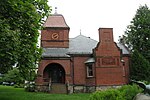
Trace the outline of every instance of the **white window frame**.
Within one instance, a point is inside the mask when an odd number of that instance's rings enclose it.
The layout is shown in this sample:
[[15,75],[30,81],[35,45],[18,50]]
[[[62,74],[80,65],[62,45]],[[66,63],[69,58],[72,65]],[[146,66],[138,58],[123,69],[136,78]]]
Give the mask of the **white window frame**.
[[[93,71],[93,67],[92,64],[85,65],[88,67],[86,67],[87,73],[87,74],[88,79],[89,77],[93,77],[94,75]],[[90,75],[91,72],[92,75]]]

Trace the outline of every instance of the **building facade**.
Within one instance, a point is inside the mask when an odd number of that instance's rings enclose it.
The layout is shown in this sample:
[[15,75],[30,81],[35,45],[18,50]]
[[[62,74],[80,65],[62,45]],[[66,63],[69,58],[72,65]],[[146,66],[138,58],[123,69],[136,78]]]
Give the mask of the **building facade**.
[[70,29],[65,20],[63,15],[55,13],[47,18],[46,22],[43,26],[44,28],[41,32],[41,46],[43,50],[42,58],[39,64],[37,77],[36,82],[36,89],[39,91],[43,91],[53,93],[62,93],[85,92],[92,92],[96,90],[104,89],[110,87],[114,87],[123,85],[129,83],[129,61],[130,55],[128,50],[123,44],[119,43],[115,43],[113,37],[113,28],[99,28],[99,41],[94,40],[88,37],[81,35],[76,36],[78,37],[73,38],[69,38],[69,31]]

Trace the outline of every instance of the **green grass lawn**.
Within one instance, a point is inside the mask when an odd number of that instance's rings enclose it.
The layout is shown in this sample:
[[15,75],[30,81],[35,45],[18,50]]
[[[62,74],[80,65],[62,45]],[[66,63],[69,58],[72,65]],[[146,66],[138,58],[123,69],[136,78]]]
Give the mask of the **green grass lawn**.
[[1,86],[0,84],[0,100],[88,100],[90,95],[91,94],[78,93],[80,94],[68,94],[70,95],[64,94],[54,94],[42,93],[38,93],[24,92],[26,91],[22,88],[16,88],[9,86]]

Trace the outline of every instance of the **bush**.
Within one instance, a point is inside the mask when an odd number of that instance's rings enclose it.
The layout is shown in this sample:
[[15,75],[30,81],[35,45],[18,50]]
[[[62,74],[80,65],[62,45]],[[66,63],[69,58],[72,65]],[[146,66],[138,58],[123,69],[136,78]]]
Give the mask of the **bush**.
[[15,83],[14,88],[24,88],[24,84],[16,84]]
[[30,92],[35,92],[35,85],[34,87],[30,86],[32,87],[27,87],[26,86],[25,91]]
[[133,100],[134,96],[137,96],[135,95],[143,91],[142,90],[141,88],[140,88],[136,85],[125,85],[123,86],[119,89],[118,89],[122,94],[122,95],[125,99],[126,100]]
[[136,94],[142,91],[142,90],[135,85],[127,85],[123,86],[121,88],[117,89],[109,89],[105,91],[97,91],[90,96],[90,100],[132,100]]
[[35,82],[26,81],[25,86],[25,91],[32,92],[36,91],[35,90]]
[[108,89],[110,90],[102,91],[97,91],[93,94],[90,96],[90,100],[125,100],[122,96],[120,91],[119,91],[116,89]]

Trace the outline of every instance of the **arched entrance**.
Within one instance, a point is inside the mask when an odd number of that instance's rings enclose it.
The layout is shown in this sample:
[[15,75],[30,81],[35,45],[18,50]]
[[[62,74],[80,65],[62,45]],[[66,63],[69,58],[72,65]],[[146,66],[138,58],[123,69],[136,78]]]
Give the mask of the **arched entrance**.
[[45,82],[51,81],[53,83],[65,83],[65,71],[63,67],[59,64],[55,63],[51,63],[53,64],[49,64],[47,67],[46,65],[46,68],[44,69],[43,76]]

